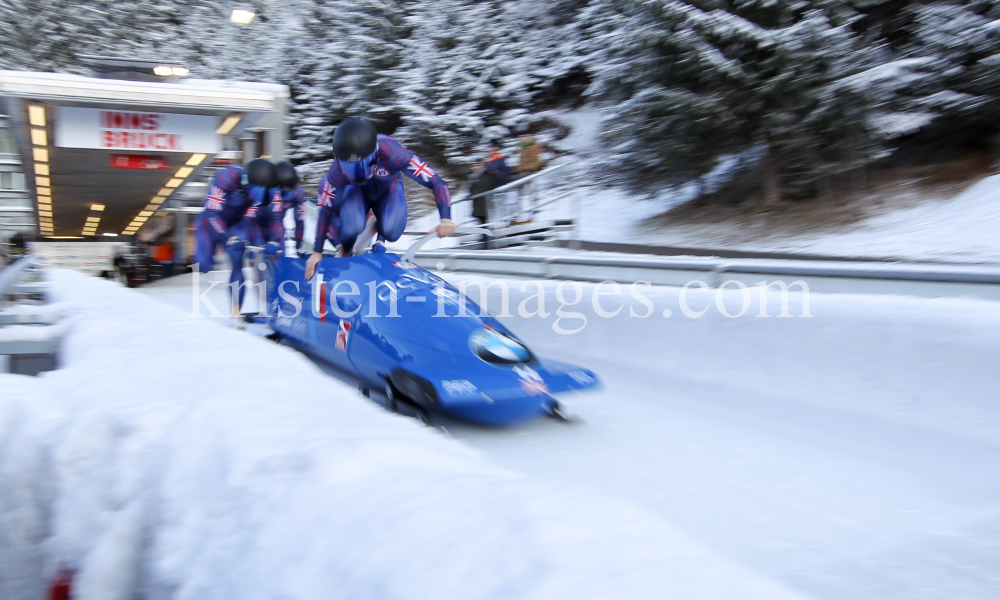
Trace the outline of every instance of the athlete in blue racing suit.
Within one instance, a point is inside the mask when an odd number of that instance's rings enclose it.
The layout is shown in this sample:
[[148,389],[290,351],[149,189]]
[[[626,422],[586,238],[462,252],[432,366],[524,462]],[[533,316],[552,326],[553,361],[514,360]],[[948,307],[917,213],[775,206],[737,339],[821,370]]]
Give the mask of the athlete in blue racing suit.
[[295,222],[295,250],[300,252],[303,240],[305,208],[305,193],[302,187],[298,185],[298,177],[291,163],[283,162],[275,165],[276,177],[276,186],[268,190],[271,201],[267,207],[251,207],[246,214],[247,227],[252,245],[259,246],[269,244],[272,252],[284,249],[284,217],[287,211],[292,210]]
[[[274,165],[263,159],[254,159],[242,168],[226,167],[216,174],[205,201],[204,210],[195,221],[196,243],[196,259],[200,272],[207,273],[212,269],[214,256],[217,246],[224,245],[232,263],[230,283],[238,286],[240,303],[243,296],[243,276],[242,267],[246,241],[249,237],[244,216],[251,206],[266,205],[270,199],[267,192],[275,184]],[[238,315],[238,306],[234,306],[234,314]]]
[[[307,262],[305,275],[308,280],[314,275],[316,265],[321,260],[324,241],[341,246],[340,256],[349,255],[355,241],[364,228],[369,210],[374,214],[380,240],[396,241],[402,235],[407,219],[407,210],[401,174],[405,173],[420,185],[433,190],[441,222],[436,229],[442,238],[454,234],[455,225],[450,218],[450,191],[445,181],[421,159],[390,136],[378,134],[367,120],[351,118],[339,124],[334,136],[334,161],[320,182],[317,203],[320,208],[313,251]],[[374,251],[384,251],[384,246],[376,244]]]

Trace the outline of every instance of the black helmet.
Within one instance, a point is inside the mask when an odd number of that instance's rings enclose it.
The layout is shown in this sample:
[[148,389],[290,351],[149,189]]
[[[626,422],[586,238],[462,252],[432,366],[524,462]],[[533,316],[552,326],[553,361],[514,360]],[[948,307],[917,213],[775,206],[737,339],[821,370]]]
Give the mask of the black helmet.
[[243,176],[241,180],[242,185],[255,185],[269,188],[275,185],[276,179],[275,166],[270,162],[261,158],[257,158],[252,160],[243,167]]
[[333,147],[334,155],[339,161],[350,162],[357,162],[367,158],[377,150],[377,134],[375,128],[369,121],[358,118],[348,118],[341,122],[335,131],[333,138]]
[[298,183],[298,175],[293,165],[289,162],[285,161],[275,165],[276,179],[276,183],[278,187],[289,190],[295,188]]

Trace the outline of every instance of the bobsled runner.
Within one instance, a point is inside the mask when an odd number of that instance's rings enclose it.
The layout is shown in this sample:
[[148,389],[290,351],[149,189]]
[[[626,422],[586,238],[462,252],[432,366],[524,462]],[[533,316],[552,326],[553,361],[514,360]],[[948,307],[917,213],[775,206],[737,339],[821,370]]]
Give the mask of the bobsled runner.
[[[564,418],[565,413],[555,394],[598,386],[598,379],[591,370],[538,357],[507,328],[441,278],[408,259],[431,234],[414,244],[403,258],[393,253],[368,253],[344,257],[324,257],[311,280],[305,280],[305,259],[271,255],[263,260],[262,278],[266,283],[266,305],[261,314],[276,333],[322,359],[357,376],[369,389],[384,390],[390,410],[402,402],[416,409],[423,420],[434,414],[485,426],[508,426],[543,415]],[[485,230],[460,228],[459,233],[479,233]]]

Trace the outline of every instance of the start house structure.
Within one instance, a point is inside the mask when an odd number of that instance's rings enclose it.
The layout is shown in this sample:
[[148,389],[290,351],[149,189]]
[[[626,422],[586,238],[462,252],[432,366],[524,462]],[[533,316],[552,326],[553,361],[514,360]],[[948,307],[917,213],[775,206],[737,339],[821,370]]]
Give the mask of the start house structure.
[[141,230],[153,214],[170,205],[171,200],[204,193],[204,185],[193,184],[218,155],[241,157],[243,161],[259,156],[281,161],[285,144],[284,118],[289,94],[285,86],[262,83],[182,79],[188,70],[155,62],[89,58],[96,77],[0,70],[0,232],[18,230],[49,238],[133,235]]

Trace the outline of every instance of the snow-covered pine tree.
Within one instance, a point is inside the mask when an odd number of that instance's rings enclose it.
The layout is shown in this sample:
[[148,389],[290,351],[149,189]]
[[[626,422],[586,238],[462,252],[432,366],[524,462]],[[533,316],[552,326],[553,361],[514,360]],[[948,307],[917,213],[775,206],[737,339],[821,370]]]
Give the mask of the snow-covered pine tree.
[[498,49],[493,43],[490,34],[498,14],[492,2],[470,2],[466,0],[440,0],[434,3],[416,3],[407,19],[412,34],[404,43],[404,62],[395,73],[394,85],[400,98],[403,125],[396,135],[426,156],[443,155],[449,162],[461,162],[481,138],[489,119],[491,106],[498,101],[496,81],[490,80],[495,74],[489,62]]
[[908,19],[902,29],[906,35],[900,49],[924,77],[907,91],[903,105],[907,111],[923,118],[914,122],[922,125],[924,142],[952,147],[978,145],[1000,133],[1000,3],[995,0],[959,0],[948,2],[922,3],[909,6],[904,13]]
[[337,2],[322,0],[305,0],[300,35],[286,52],[287,75],[280,80],[292,89],[293,105],[290,112],[291,158],[297,162],[307,162],[329,158],[332,154],[332,134],[337,123],[350,116],[361,116],[371,119],[381,131],[392,132],[398,124],[400,112],[392,85],[394,70],[400,65],[403,49],[402,41],[407,35],[404,7],[396,0],[349,0]]
[[338,118],[333,114],[328,103],[333,91],[333,83],[340,71],[344,51],[340,44],[340,17],[332,4],[323,0],[304,0],[301,11],[301,37],[292,41],[288,51],[289,67],[281,80],[290,87],[292,102],[289,112],[289,157],[296,163],[312,162],[329,158],[332,152],[332,134]]
[[678,0],[657,0],[646,2],[616,2],[602,9],[615,29],[601,31],[608,44],[601,56],[592,93],[609,107],[609,116],[604,133],[626,184],[649,191],[652,186],[676,185],[706,176],[724,155],[755,158],[739,162],[757,169],[765,202],[772,205],[781,199],[811,195],[828,187],[831,179],[862,167],[880,155],[868,125],[871,110],[886,103],[891,85],[863,86],[864,73],[877,66],[878,53],[864,47],[850,26],[855,14],[847,1],[780,3],[763,0],[710,3],[718,8],[707,11]]
[[390,132],[395,130],[399,123],[399,111],[397,107],[392,73],[401,65],[403,49],[402,40],[408,36],[404,6],[397,0],[351,0],[340,3],[340,9],[344,16],[343,21],[344,61],[341,65],[340,74],[335,83],[334,109],[340,119],[352,116],[362,116],[372,120],[380,131]]
[[62,0],[4,0],[0,6],[0,62],[4,68],[43,71],[81,73],[85,71],[77,62],[75,56],[79,53],[91,53],[101,45],[94,43],[94,36],[89,37],[105,18],[99,7]]
[[[6,66],[32,70],[83,73],[88,71],[77,62],[76,55],[83,54],[156,59],[180,62],[191,68],[193,76],[210,77],[237,76],[267,64],[280,53],[272,49],[278,45],[271,31],[260,30],[260,39],[252,40],[252,45],[240,44],[239,31],[229,20],[232,4],[218,0],[164,0],[155,3],[88,0],[69,2],[62,0],[4,0],[0,7],[5,26],[0,33],[3,44],[1,59]],[[247,50],[252,50],[259,60],[247,61]],[[288,4],[274,0],[275,5]],[[261,7],[269,3],[257,1]]]
[[411,34],[405,42],[404,62],[396,72],[395,88],[398,92],[403,123],[398,135],[428,155],[438,155],[455,164],[467,163],[488,138],[508,136],[526,117],[537,95],[573,68],[579,62],[575,42],[575,15],[582,3],[574,0],[564,0],[549,4],[519,0],[509,2],[456,0],[438,0],[432,3],[414,3],[408,18]]

